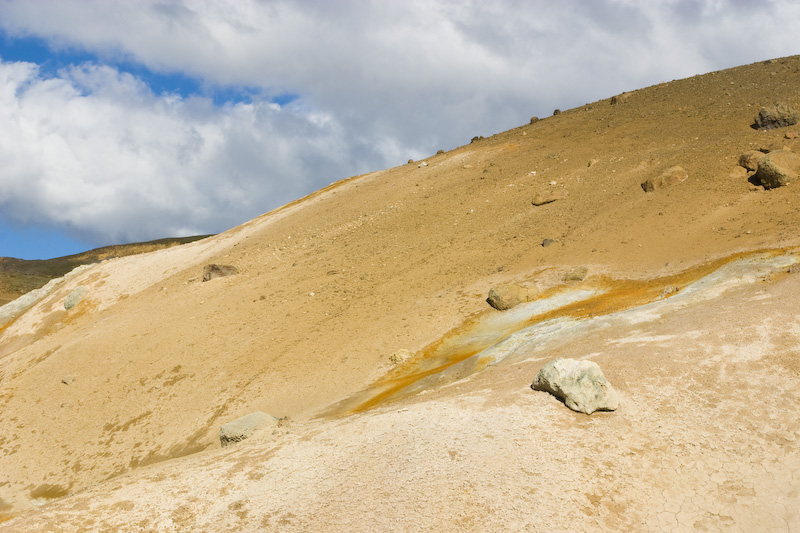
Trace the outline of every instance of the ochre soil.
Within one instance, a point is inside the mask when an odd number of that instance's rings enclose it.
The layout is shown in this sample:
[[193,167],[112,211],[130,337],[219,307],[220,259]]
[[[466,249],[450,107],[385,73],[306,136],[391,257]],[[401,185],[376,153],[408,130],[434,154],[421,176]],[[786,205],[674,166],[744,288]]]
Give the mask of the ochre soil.
[[[0,508],[6,520],[0,530],[330,530],[334,531],[633,530],[783,530],[800,526],[798,424],[794,409],[800,397],[800,323],[795,314],[800,278],[782,275],[733,289],[715,301],[672,310],[658,319],[592,331],[567,343],[486,368],[458,381],[348,415],[317,417],[391,372],[403,372],[389,358],[402,349],[412,353],[412,366],[448,333],[497,313],[484,302],[490,287],[511,281],[546,291],[557,290],[573,266],[589,267],[585,285],[666,279],[741,253],[799,246],[800,205],[795,184],[768,191],[752,186],[737,159],[750,149],[800,148],[792,127],[762,132],[749,127],[760,106],[783,101],[800,109],[800,56],[665,83],[573,109],[427,159],[425,168],[416,163],[345,180],[220,235],[180,247],[100,263],[49,296],[0,332]],[[528,386],[543,363],[559,355],[597,360],[623,397],[617,412],[581,415]],[[218,441],[218,426],[254,410],[289,417],[291,424],[222,450]],[[686,182],[645,194],[640,183],[676,164],[687,170]],[[204,264],[234,264],[239,275],[201,282]],[[67,312],[62,301],[77,284],[90,288],[82,303]],[[536,208],[530,201],[538,192],[566,190],[566,198]]]

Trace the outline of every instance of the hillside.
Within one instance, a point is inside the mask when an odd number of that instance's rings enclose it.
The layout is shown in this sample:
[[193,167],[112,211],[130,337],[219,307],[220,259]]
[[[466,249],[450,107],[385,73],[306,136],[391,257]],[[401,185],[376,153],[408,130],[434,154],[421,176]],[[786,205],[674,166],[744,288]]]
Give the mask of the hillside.
[[209,236],[208,235],[181,238],[168,238],[145,242],[120,245],[105,246],[77,254],[44,260],[26,260],[8,257],[0,257],[0,306],[1,306],[30,291],[42,287],[50,280],[63,276],[78,266],[95,263],[107,259],[149,252],[198,240]]
[[[503,133],[416,162],[340,182],[215,237],[164,250],[102,262],[77,275],[0,331],[0,491],[1,531],[149,530],[402,531],[766,530],[799,528],[800,425],[793,410],[800,397],[800,322],[795,311],[800,215],[796,184],[765,190],[750,183],[739,157],[750,150],[800,149],[796,126],[765,131],[750,127],[759,108],[779,101],[800,109],[800,55],[656,85],[559,113]],[[528,385],[544,363],[557,357],[589,358],[599,363],[622,397],[618,411],[583,416]],[[219,426],[256,410],[289,419],[234,446],[220,448]],[[486,304],[488,290],[504,283],[518,283],[541,295],[528,304],[500,313]],[[641,184],[678,164],[689,177],[682,182],[647,193]],[[210,263],[236,266],[239,274],[203,282],[203,268]],[[80,303],[67,311],[64,301],[79,285],[87,291]],[[583,280],[565,281],[576,266],[588,268]],[[538,206],[531,201],[544,193],[561,198]]]

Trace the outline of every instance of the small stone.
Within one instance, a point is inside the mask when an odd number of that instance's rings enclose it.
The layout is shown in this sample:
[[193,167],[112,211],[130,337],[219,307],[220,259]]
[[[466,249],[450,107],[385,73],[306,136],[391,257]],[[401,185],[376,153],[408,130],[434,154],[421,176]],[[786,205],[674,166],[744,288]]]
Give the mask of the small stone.
[[784,138],[787,139],[792,140],[790,139],[795,139],[798,137],[798,133],[795,131],[789,131],[784,134]]
[[71,385],[75,380],[75,376],[73,375],[69,375],[62,378],[61,382],[66,385]]
[[555,190],[547,190],[537,193],[531,201],[532,205],[539,206],[547,204],[566,198],[567,194],[566,190],[562,189],[557,189]]
[[501,311],[509,309],[528,301],[535,295],[537,291],[511,283],[492,288],[488,294],[487,303],[494,308]]
[[554,243],[555,242],[554,240],[549,238],[546,238],[542,241],[541,246],[543,247],[547,247]]
[[580,266],[575,268],[568,272],[565,276],[565,282],[569,283],[574,282],[580,282],[584,280],[588,274],[589,269],[585,266]]
[[749,171],[756,171],[758,168],[758,163],[765,155],[763,152],[754,150],[743,153],[739,159],[739,165],[743,167]]
[[418,165],[418,169],[419,168],[427,167],[428,165],[428,164],[425,160]]
[[88,292],[88,288],[84,286],[77,286],[66,298],[64,303],[64,307],[67,311],[71,309],[78,305],[83,298]]
[[645,192],[652,192],[656,190],[675,185],[685,181],[688,177],[688,172],[680,166],[673,166],[662,172],[658,177],[648,179],[640,185]]
[[406,349],[401,349],[389,356],[390,362],[394,364],[401,364],[408,360],[413,355],[410,351]]
[[234,275],[239,273],[239,271],[235,266],[229,265],[213,264],[209,264],[204,266],[202,281],[206,282],[212,279]]
[[530,120],[530,124],[533,124],[539,121],[540,120],[539,117],[535,116],[532,116]]
[[263,428],[274,426],[278,423],[279,419],[266,413],[260,412],[254,412],[221,426],[219,436],[222,447],[226,447],[237,442],[247,439],[256,431]]

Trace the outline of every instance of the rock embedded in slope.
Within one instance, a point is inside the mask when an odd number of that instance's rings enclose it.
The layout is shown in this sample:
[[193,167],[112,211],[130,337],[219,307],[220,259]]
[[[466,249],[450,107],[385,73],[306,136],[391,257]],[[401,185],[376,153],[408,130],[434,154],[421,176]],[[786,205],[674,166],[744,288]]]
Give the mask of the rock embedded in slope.
[[531,300],[536,295],[537,291],[517,284],[510,283],[498,286],[490,290],[486,302],[495,309],[503,311],[514,307],[520,304]]
[[588,267],[584,266],[579,266],[569,271],[565,276],[564,281],[568,283],[582,282],[587,276],[589,271]]
[[800,113],[792,107],[784,103],[778,103],[773,105],[763,107],[755,117],[753,127],[760,130],[769,130],[793,125],[800,122]]
[[556,189],[554,190],[546,190],[538,192],[530,202],[535,206],[539,206],[547,204],[566,198],[567,194],[566,190],[562,189]]
[[776,150],[765,155],[760,159],[756,173],[752,176],[751,181],[761,185],[768,189],[776,188],[786,185],[800,176],[800,155],[788,150]]
[[254,412],[237,419],[220,427],[220,432],[219,436],[222,447],[226,447],[237,442],[247,439],[255,432],[261,429],[278,425],[279,419],[273,416],[263,412]]
[[674,166],[665,170],[658,176],[654,178],[650,178],[641,184],[642,189],[646,192],[650,192],[679,184],[688,178],[688,173],[682,166]]
[[619,401],[617,393],[605,377],[597,364],[591,361],[560,358],[545,365],[537,375],[531,386],[533,390],[544,391],[552,394],[561,400],[572,410],[589,414],[599,410],[604,411],[610,411],[618,409]]
[[64,306],[67,311],[73,308],[78,305],[83,298],[88,292],[88,288],[84,286],[78,286],[67,296],[64,302]]
[[234,275],[239,273],[239,271],[235,266],[229,265],[213,264],[209,264],[204,266],[202,281],[205,282],[212,279]]

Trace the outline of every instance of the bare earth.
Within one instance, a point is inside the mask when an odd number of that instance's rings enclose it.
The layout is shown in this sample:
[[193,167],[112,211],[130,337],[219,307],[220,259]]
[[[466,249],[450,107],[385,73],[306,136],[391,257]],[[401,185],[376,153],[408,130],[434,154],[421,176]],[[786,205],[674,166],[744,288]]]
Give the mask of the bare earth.
[[[653,86],[562,113],[416,163],[346,180],[218,236],[154,253],[105,261],[72,278],[0,332],[0,531],[253,531],[689,531],[784,531],[800,529],[800,319],[796,311],[800,281],[792,265],[800,261],[800,201],[795,184],[768,191],[751,186],[737,160],[743,152],[759,148],[800,150],[799,126],[762,132],[749,128],[759,107],[781,101],[800,109],[800,56]],[[589,415],[572,412],[552,397],[528,388],[542,364],[557,357],[592,358],[622,396],[619,411]],[[535,287],[547,297],[602,292],[559,310],[544,312],[495,311],[484,302],[489,289],[507,281]],[[218,426],[255,410],[289,417],[289,424],[220,449]],[[687,169],[687,181],[646,194],[640,184],[675,164]],[[485,346],[506,357],[489,360],[458,341],[478,330],[487,334]],[[201,282],[202,268],[208,262],[235,265],[239,275]],[[565,198],[537,207],[530,203],[537,192],[566,191]],[[79,284],[89,290],[78,306],[65,311],[64,300]],[[585,281],[565,285],[564,275],[578,265],[590,269]],[[405,364],[390,359],[402,349],[413,355]],[[513,331],[539,324],[536,335]]]

